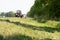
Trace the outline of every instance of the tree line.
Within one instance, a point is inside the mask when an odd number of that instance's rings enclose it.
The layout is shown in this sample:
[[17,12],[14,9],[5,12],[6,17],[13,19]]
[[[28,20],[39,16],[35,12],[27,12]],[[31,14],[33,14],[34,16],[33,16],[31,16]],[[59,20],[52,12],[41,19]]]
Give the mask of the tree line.
[[35,18],[38,19],[55,19],[59,20],[60,18],[60,0],[35,0],[35,2],[33,6],[31,8],[27,15],[29,17]]
[[7,12],[0,12],[0,17],[15,17],[15,12],[11,11]]
[[21,10],[17,10],[16,12],[11,11],[7,12],[0,12],[0,17],[22,17],[20,18],[24,17],[25,14],[22,14]]

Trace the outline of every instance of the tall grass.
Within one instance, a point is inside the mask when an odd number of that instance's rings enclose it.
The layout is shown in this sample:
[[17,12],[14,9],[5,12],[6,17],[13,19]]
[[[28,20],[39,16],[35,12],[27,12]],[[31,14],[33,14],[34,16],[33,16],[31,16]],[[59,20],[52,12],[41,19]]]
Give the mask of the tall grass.
[[32,19],[26,18],[27,19],[23,18],[0,18],[0,40],[60,40],[60,27],[59,29],[60,25],[60,22],[56,21],[50,21],[52,20],[47,21],[44,23],[40,23]]

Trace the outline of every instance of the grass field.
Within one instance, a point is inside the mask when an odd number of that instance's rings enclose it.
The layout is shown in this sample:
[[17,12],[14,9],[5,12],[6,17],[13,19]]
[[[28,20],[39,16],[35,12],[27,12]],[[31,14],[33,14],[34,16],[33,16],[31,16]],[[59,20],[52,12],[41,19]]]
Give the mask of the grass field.
[[60,21],[54,21],[48,20],[48,21],[44,23],[40,23],[30,18],[0,18],[0,40],[60,40]]

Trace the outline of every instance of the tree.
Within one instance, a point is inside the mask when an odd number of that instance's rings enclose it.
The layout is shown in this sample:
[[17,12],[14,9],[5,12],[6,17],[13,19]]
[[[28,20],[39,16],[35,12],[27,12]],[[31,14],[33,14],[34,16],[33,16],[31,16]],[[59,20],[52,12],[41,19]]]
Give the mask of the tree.
[[[42,18],[46,19],[44,18],[49,19],[53,18],[53,20],[56,16],[57,19],[59,17],[60,19],[60,0],[35,0],[35,2],[33,6],[32,6],[30,11],[28,12],[27,16],[32,17],[34,18],[34,14],[35,15],[39,17],[41,16],[41,18]],[[59,15],[59,16],[58,17],[58,15]]]
[[5,13],[3,12],[1,12],[0,16],[4,17],[5,15]]

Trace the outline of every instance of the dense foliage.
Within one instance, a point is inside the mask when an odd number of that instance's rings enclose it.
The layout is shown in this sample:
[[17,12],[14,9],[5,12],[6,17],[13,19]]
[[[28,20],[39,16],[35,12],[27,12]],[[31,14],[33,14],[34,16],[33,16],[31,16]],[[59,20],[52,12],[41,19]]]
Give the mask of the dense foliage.
[[27,16],[32,17],[42,18],[49,19],[53,19],[58,18],[59,20],[60,16],[60,0],[35,0],[35,2],[33,6],[32,6],[30,11],[28,12]]

